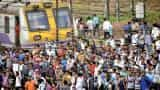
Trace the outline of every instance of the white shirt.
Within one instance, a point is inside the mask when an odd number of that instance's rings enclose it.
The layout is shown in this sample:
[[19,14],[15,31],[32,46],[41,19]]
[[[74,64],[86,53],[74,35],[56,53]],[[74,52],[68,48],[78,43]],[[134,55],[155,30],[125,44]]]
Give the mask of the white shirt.
[[46,53],[47,51],[47,55],[51,56],[55,56],[56,54],[57,53],[53,50],[47,50]]
[[67,70],[71,69],[73,67],[75,60],[73,59],[71,59],[67,61]]
[[102,80],[101,75],[96,76],[98,77],[98,86],[101,86],[102,84]]
[[130,88],[128,89],[132,88],[133,90],[134,86],[134,77],[132,76],[133,77],[129,76],[128,77],[128,81],[127,88]]
[[113,81],[114,84],[117,84],[117,80],[116,73],[112,72],[114,73],[111,73],[111,77]]
[[131,26],[132,30],[139,30],[139,25],[136,21],[136,23],[133,23]]
[[154,77],[153,82],[156,83],[160,83],[160,75],[158,74],[154,74]]
[[24,64],[20,64],[22,65],[19,65],[19,71],[22,71],[23,69]]
[[46,84],[43,82],[39,84],[38,90],[46,90]]
[[72,76],[71,81],[71,85],[70,90],[74,90],[74,88],[73,88],[75,85],[76,81],[76,77],[74,76]]
[[116,44],[114,39],[110,39],[110,43],[109,41],[111,47],[114,48],[116,48]]
[[137,46],[138,40],[138,34],[134,34],[133,36],[132,34],[132,44],[135,45],[136,44]]
[[92,20],[88,20],[87,23],[88,28],[89,30],[93,30],[94,26],[93,21]]
[[138,42],[139,40],[139,44],[144,44],[144,35],[140,35],[139,38]]
[[103,64],[99,64],[96,68],[95,66],[95,70],[94,75],[95,77],[98,76],[99,70],[101,69],[102,65]]
[[[56,45],[55,43],[47,42],[45,46],[47,54],[50,55],[55,55],[55,51],[57,46]],[[50,49],[51,47],[51,51]]]
[[155,26],[152,30],[152,34],[151,32],[153,38],[154,38],[155,41],[157,38],[160,34],[160,30],[156,27]]
[[80,53],[76,52],[74,54],[74,58],[77,59],[77,58],[79,54]]
[[19,69],[20,65],[18,63],[14,63],[12,67],[13,72],[16,74],[16,72],[19,72],[20,67]]
[[114,66],[118,66],[119,67],[124,68],[124,61],[122,60],[115,60],[114,62]]
[[15,85],[15,87],[21,87],[22,86],[21,83],[21,79],[20,75],[18,76],[16,76]]
[[103,30],[106,31],[111,30],[109,29],[113,27],[112,26],[110,22],[111,21],[107,21],[107,20],[103,22]]
[[126,39],[122,38],[120,40],[120,45],[124,45],[125,44],[125,40]]
[[83,77],[78,77],[77,79],[76,86],[76,90],[83,90],[83,85],[84,81]]
[[155,70],[156,74],[160,74],[160,64],[159,62],[156,66]]
[[51,42],[46,42],[45,47],[46,48],[48,49],[51,45]]
[[157,40],[155,44],[156,46],[156,50],[160,50],[160,40],[159,40],[158,41]]
[[102,65],[104,63],[104,59],[100,58],[102,59],[98,60],[100,62],[98,63]]
[[82,42],[80,42],[81,48],[83,51],[85,48],[85,44]]

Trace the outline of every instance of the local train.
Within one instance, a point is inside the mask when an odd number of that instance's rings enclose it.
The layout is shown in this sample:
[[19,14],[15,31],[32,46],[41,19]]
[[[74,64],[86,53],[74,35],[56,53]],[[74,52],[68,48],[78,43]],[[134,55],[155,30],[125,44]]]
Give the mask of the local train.
[[[0,5],[0,44],[3,46],[12,47],[19,46],[23,48],[33,47],[35,44],[39,44],[39,45],[43,44],[47,41],[52,41],[56,40],[57,31],[56,24],[58,27],[58,36],[59,40],[64,40],[67,38],[68,34],[72,32],[72,18],[70,10],[67,6],[59,5],[58,9],[56,9],[56,4],[53,2],[40,2],[36,3],[28,2],[17,2],[14,0],[10,0],[10,2],[6,0],[1,0]],[[56,10],[58,13],[56,15]],[[57,15],[58,14],[58,16],[55,16]],[[45,1],[47,0],[43,0]]]

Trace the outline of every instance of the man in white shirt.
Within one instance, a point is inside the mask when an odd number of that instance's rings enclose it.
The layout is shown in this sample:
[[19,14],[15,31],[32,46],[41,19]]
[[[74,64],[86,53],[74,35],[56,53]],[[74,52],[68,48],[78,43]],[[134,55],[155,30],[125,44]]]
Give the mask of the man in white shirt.
[[156,50],[160,50],[160,40],[159,40],[155,42]]
[[47,55],[51,56],[55,56],[56,54],[55,50],[53,50],[50,46],[48,50],[47,48],[46,54],[47,52]]
[[72,58],[70,58],[69,60],[68,58],[67,65],[67,70],[70,70],[73,66],[75,62],[76,61]]
[[158,27],[154,26],[152,30],[151,34],[154,40],[158,39],[157,38],[160,34],[160,29]]
[[79,74],[76,81],[76,90],[85,90],[83,87],[84,79],[82,74]]
[[109,42],[111,47],[114,49],[116,48],[116,43],[113,36],[110,37],[110,42]]
[[94,76],[97,77],[98,75],[98,73],[103,65],[104,61],[102,58],[99,58],[99,63],[95,68]]
[[92,37],[93,33],[94,25],[92,18],[91,20],[91,17],[88,17],[87,23],[86,23],[88,27],[89,32],[91,35]]
[[86,49],[85,48],[85,44],[84,44],[83,40],[80,40],[79,42],[82,50]]
[[17,74],[15,73],[20,71],[20,66],[18,62],[16,62],[12,64],[12,69],[14,73],[15,76]]
[[47,48],[45,50],[47,54],[47,55],[51,56],[55,56],[56,54],[56,49],[57,47],[55,42],[46,42],[45,48]]
[[22,84],[21,85],[22,78],[21,74],[17,72],[16,73],[15,86],[16,90],[21,90]]
[[131,39],[132,45],[137,45],[138,41],[138,33],[136,32],[132,35]]
[[104,34],[105,39],[107,35],[111,35],[112,33],[112,25],[109,20],[108,20],[105,18],[104,17],[103,28],[102,26],[104,33]]

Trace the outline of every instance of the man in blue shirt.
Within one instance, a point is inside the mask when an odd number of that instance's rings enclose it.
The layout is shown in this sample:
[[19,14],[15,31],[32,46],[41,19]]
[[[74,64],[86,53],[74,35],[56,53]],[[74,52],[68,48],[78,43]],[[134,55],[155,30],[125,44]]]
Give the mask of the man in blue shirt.
[[150,28],[148,24],[146,23],[148,22],[142,22],[140,26],[140,28],[143,32],[144,36],[146,34],[149,29],[150,31]]
[[100,22],[100,21],[99,17],[95,14],[94,14],[92,19],[93,21],[94,31],[95,29],[94,34],[95,37],[97,31],[97,33],[99,32],[96,30],[98,30]]
[[23,50],[22,49],[19,53],[18,58],[19,61],[24,61],[25,57],[25,54]]
[[67,61],[64,57],[61,61],[61,63],[63,71],[65,71],[67,66]]
[[127,22],[129,23],[123,27],[123,28],[125,32],[125,39],[126,43],[130,43],[131,41],[131,22]]
[[140,83],[141,90],[149,90],[151,86],[152,82],[152,81],[147,75],[143,75],[145,76],[142,76]]
[[23,54],[19,54],[18,59],[20,61],[24,61],[25,55],[26,54],[21,53]]
[[98,28],[100,22],[99,18],[95,13],[93,16],[93,22],[95,30],[97,28]]

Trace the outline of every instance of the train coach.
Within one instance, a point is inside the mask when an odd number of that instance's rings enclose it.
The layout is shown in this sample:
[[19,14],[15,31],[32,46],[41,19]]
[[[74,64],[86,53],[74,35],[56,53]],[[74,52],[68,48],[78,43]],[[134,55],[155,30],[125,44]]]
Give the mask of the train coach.
[[[72,18],[71,13],[69,8],[65,6],[59,6],[58,10],[55,7],[57,6],[52,2],[44,2],[32,3],[16,2],[13,0],[11,2],[3,0],[0,3],[0,44],[3,46],[12,47],[19,46],[23,48],[28,48],[32,47],[36,44],[38,44],[43,45],[46,41],[52,41],[56,40],[57,31],[56,29],[56,25],[57,25],[59,29],[58,34],[59,40],[64,40],[67,38],[68,34],[72,32]],[[56,11],[58,11],[59,12],[56,15]],[[57,18],[56,16],[58,14]]]

